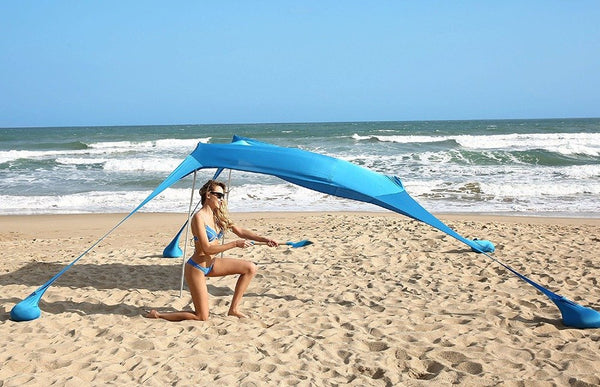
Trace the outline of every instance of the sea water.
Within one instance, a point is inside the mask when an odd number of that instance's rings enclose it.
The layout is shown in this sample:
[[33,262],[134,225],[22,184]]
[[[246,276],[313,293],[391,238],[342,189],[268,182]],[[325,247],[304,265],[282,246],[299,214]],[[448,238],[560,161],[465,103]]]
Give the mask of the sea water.
[[[339,158],[384,174],[399,176],[409,194],[432,213],[478,213],[550,216],[598,216],[600,212],[600,119],[544,119],[534,120],[434,121],[200,125],[22,128],[0,128],[0,214],[39,214],[131,212],[199,143],[228,143],[235,134],[286,147],[295,147]],[[237,171],[225,171],[219,179],[232,184],[228,200],[230,211],[385,211],[372,205],[341,199],[304,189],[274,177]],[[193,179],[190,175],[147,204],[141,211],[156,212],[187,212],[190,202]],[[215,170],[201,170],[197,177],[197,188],[214,174]],[[194,205],[198,199],[196,191]]]

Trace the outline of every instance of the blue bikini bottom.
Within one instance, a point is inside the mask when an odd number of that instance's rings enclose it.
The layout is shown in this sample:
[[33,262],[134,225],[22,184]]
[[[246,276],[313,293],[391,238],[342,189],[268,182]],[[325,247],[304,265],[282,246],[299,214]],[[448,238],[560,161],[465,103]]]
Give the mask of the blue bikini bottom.
[[190,258],[189,260],[188,258],[187,264],[189,264],[195,268],[201,270],[205,275],[206,276],[212,271],[214,264],[208,267],[201,266]]

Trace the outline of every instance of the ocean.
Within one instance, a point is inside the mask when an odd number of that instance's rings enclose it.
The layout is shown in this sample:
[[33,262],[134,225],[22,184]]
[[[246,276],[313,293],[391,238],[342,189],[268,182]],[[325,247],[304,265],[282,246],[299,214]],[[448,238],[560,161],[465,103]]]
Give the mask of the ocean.
[[[255,124],[22,128],[0,128],[0,214],[47,214],[131,212],[199,143],[227,143],[236,134],[282,146],[299,148],[343,159],[381,173],[398,176],[409,194],[432,213],[473,213],[519,215],[597,217],[600,213],[600,119],[578,119],[376,122]],[[274,177],[235,171],[221,174],[221,180],[232,183],[228,205],[232,212],[265,211],[386,211],[372,205],[337,198],[300,188]],[[188,212],[193,177],[187,177],[142,208],[146,212]],[[198,186],[211,177],[215,170],[203,170],[198,173]]]

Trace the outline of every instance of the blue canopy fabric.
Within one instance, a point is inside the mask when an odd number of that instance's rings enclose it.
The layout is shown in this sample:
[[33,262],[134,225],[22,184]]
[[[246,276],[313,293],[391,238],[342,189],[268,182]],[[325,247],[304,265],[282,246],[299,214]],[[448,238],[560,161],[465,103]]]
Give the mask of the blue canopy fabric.
[[426,210],[407,193],[398,177],[383,175],[343,160],[295,148],[285,148],[243,137],[235,136],[230,144],[209,144],[199,143],[194,151],[141,203],[124,219],[121,223],[166,189],[184,177],[200,169],[217,168],[217,176],[224,168],[275,176],[294,184],[326,194],[373,204],[423,222],[453,237],[469,246],[473,250],[484,254],[536,288],[549,297],[559,308],[563,316],[563,324],[579,328],[600,328],[600,314],[592,309],[583,307],[552,292],[487,254],[479,244],[460,235]]
[[481,252],[481,246],[455,232],[427,211],[407,193],[398,177],[383,175],[343,160],[294,148],[285,148],[243,137],[235,136],[230,144],[209,144],[199,143],[196,148],[183,162],[138,208],[142,206],[161,192],[186,175],[196,170],[206,168],[231,169],[275,176],[294,184],[316,191],[335,196],[374,204],[424,222],[456,238],[476,251]]

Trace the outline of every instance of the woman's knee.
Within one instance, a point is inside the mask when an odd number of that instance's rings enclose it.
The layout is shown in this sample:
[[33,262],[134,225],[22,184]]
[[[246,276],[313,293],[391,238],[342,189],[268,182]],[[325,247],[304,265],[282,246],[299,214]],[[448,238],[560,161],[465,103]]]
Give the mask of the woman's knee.
[[258,269],[256,265],[252,262],[248,262],[247,269],[247,273],[245,274],[248,274],[252,276],[255,276],[257,272]]

